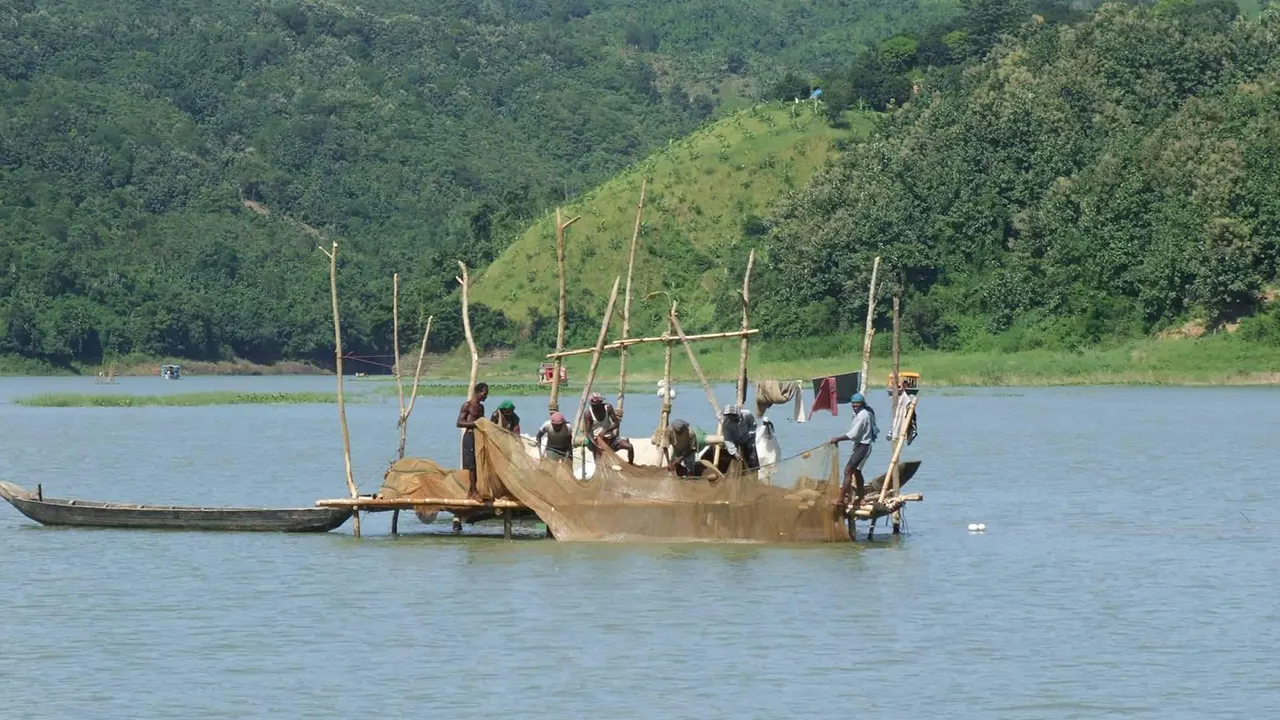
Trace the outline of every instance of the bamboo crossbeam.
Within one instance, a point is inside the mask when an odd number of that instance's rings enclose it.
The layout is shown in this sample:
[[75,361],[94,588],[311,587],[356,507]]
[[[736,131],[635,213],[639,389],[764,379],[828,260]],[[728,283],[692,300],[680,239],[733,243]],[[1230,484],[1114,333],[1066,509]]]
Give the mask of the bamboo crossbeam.
[[[654,337],[632,338],[620,340],[604,345],[600,350],[604,351],[615,350],[633,345],[666,342],[671,342],[676,339],[669,335]],[[750,329],[745,331],[740,330],[734,331],[711,333],[685,336],[682,341],[690,342],[719,339],[736,338],[758,334],[760,329]],[[549,353],[544,357],[552,359],[595,353],[595,347]]]
[[338,499],[322,499],[315,502],[317,507],[338,507],[371,508],[387,510],[410,510],[425,506],[447,508],[485,508],[508,509],[526,509],[524,505],[516,501],[497,499],[487,501],[450,498],[395,499],[383,498],[342,498]]

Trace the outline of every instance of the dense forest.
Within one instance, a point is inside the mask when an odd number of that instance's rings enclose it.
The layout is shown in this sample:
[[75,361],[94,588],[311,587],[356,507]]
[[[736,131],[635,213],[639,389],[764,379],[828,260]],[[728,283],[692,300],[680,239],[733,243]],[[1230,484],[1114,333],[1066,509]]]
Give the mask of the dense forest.
[[[1244,334],[1280,343],[1280,303],[1254,318],[1275,289],[1280,218],[1280,18],[1273,9],[1246,19],[1231,2],[1174,0],[1100,7],[1033,0],[894,1],[534,0],[520,3],[441,0],[429,8],[402,0],[347,3],[278,0],[12,1],[0,8],[0,353],[65,366],[128,355],[328,361],[331,351],[325,260],[315,245],[339,240],[345,345],[357,355],[389,351],[391,273],[404,276],[403,321],[437,314],[434,350],[460,342],[455,259],[481,270],[547,212],[720,116],[758,101],[803,99],[821,88],[820,115],[836,128],[878,110],[875,128],[839,143],[841,157],[799,189],[780,187],[773,211],[742,218],[740,236],[716,245],[729,259],[720,288],[690,275],[731,317],[746,245],[762,249],[754,305],[769,337],[797,337],[857,329],[874,254],[906,296],[908,340],[921,347],[1072,347],[1149,333],[1189,320],[1241,326]],[[519,319],[480,304],[472,312],[480,341],[489,346],[515,343]]]
[[[1064,23],[1024,18],[1018,0],[974,0],[1005,26],[983,60],[946,64],[910,78],[923,42],[898,67],[905,87],[870,139],[851,148],[804,190],[789,197],[772,221],[757,307],[770,336],[798,336],[860,327],[873,255],[883,255],[888,276],[906,295],[906,328],[913,344],[937,348],[1076,348],[1118,337],[1135,337],[1189,321],[1216,327],[1249,317],[1274,297],[1280,234],[1280,15],[1269,9],[1254,21],[1240,17],[1233,3],[1162,0],[1152,7],[1105,6],[1084,21]],[[1274,302],[1266,315],[1245,321],[1242,334],[1280,344],[1280,311]],[[887,65],[882,44],[874,61],[862,54],[844,77]],[[888,53],[906,52],[896,43]]]
[[[843,65],[859,49],[917,24],[939,22],[954,14],[954,3],[937,0],[826,0],[806,4],[774,0],[535,0],[513,2],[370,0],[358,4],[304,0],[10,0],[0,5],[0,352],[64,366],[132,353],[206,359],[240,357],[265,362],[286,358],[324,360],[331,350],[321,238],[339,240],[346,345],[356,353],[385,352],[390,334],[390,275],[403,273],[406,322],[432,311],[444,320],[433,344],[439,350],[459,342],[455,258],[482,267],[541,213],[701,125],[719,109],[747,105],[792,66],[820,72]],[[475,313],[481,338],[500,339],[504,318],[480,306]]]

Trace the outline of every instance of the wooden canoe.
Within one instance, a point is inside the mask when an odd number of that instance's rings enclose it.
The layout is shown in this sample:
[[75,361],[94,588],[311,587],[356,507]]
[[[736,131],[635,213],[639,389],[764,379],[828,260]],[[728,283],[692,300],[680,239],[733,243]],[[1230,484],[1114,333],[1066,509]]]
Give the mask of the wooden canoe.
[[0,495],[26,517],[45,525],[146,529],[166,529],[196,531],[326,532],[341,526],[351,515],[351,508],[289,508],[285,509],[177,506],[156,506],[48,498],[7,482],[0,481]]

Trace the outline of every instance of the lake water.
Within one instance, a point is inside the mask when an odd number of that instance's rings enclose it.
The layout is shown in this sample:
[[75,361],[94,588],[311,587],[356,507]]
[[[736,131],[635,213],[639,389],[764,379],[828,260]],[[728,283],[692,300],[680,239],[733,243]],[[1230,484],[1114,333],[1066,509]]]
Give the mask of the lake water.
[[[501,540],[499,528],[468,527],[462,539],[406,515],[399,538],[388,537],[390,514],[369,516],[359,541],[347,527],[323,536],[142,532],[43,528],[0,505],[0,716],[7,718],[457,717],[652,718],[902,717],[933,718],[1268,717],[1280,706],[1280,503],[1280,389],[1081,389],[924,391],[919,439],[906,454],[925,463],[909,487],[927,498],[908,510],[906,535],[832,546],[603,545]],[[177,382],[128,377],[105,389],[86,378],[0,380],[0,476],[55,496],[160,503],[303,506],[345,493],[336,409],[333,405],[178,408],[34,409],[8,404],[14,397],[48,391],[328,390],[333,378],[187,378]],[[349,406],[354,463],[362,490],[374,490],[396,446],[395,400]],[[456,399],[422,398],[409,425],[411,453],[456,458]],[[848,408],[800,426],[771,413],[785,450],[817,444],[847,427]],[[651,394],[628,399],[626,426],[639,435],[657,423],[657,399]],[[675,414],[695,421],[708,413],[698,388],[681,388]],[[529,428],[543,413],[545,398],[515,398]],[[869,464],[878,474],[888,462],[888,443],[879,442]],[[889,402],[876,393],[883,427]],[[986,523],[985,535],[966,532],[972,522]]]

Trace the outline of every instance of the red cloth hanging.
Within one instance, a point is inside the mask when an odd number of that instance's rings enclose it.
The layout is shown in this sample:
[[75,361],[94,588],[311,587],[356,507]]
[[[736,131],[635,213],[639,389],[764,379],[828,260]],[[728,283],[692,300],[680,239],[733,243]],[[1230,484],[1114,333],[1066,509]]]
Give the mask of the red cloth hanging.
[[836,379],[833,377],[828,377],[823,379],[815,395],[815,399],[808,417],[811,419],[814,413],[820,410],[827,410],[831,412],[833,416],[838,416],[837,388]]

